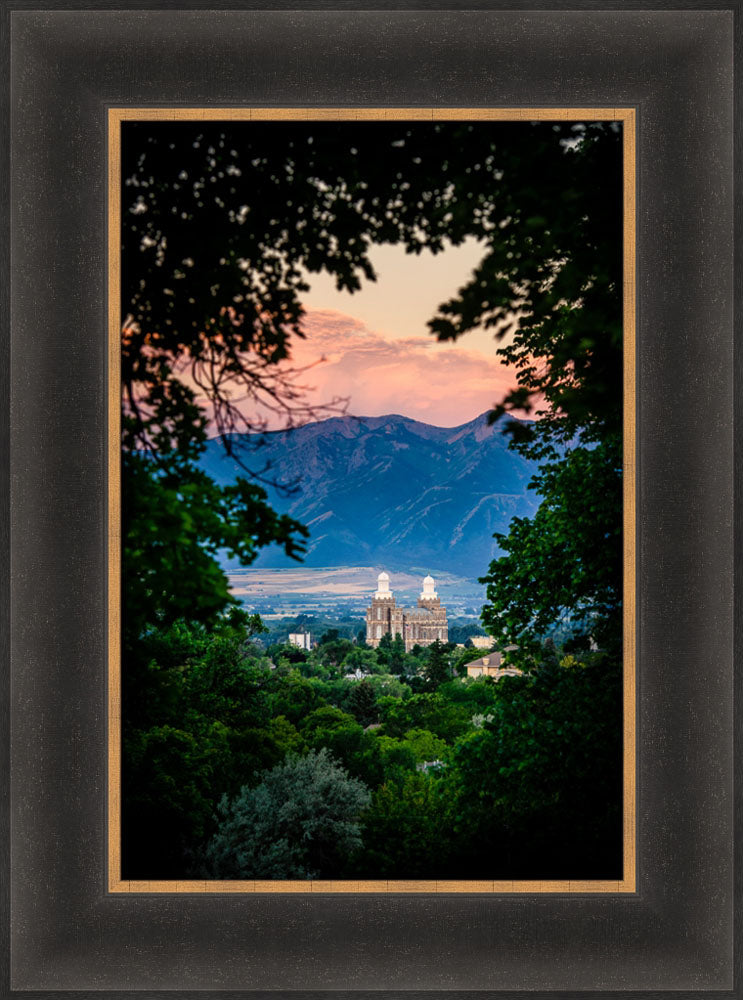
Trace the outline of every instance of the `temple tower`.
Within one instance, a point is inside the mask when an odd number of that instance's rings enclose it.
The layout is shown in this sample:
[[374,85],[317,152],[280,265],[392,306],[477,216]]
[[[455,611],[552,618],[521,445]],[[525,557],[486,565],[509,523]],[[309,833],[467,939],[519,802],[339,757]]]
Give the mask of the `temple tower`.
[[385,571],[378,575],[377,588],[366,614],[366,641],[369,646],[376,648],[384,634],[403,636],[406,651],[410,651],[415,645],[426,646],[438,640],[444,643],[448,642],[448,622],[446,608],[442,606],[435,587],[435,580],[429,574],[425,577],[416,608],[408,609],[397,606],[389,584],[389,576]]
[[440,607],[440,600],[436,591],[434,578],[429,574],[423,579],[423,589],[418,600],[418,607],[432,609],[436,607]]
[[396,603],[389,584],[389,575],[383,571],[378,576],[377,589],[372,598],[371,606],[367,609],[366,622],[366,641],[369,646],[377,647],[382,636],[387,633],[394,633],[393,624],[396,617]]

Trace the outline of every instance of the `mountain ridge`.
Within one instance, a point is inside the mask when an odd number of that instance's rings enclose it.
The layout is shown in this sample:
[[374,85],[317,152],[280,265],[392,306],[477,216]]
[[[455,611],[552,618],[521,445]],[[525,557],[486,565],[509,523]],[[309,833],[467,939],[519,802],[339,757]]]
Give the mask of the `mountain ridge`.
[[[492,534],[506,531],[512,516],[530,516],[537,505],[533,494],[526,490],[536,465],[508,448],[508,439],[502,433],[503,420],[490,426],[486,413],[453,428],[442,428],[395,413],[377,417],[333,417],[293,429],[241,436],[249,462],[256,457],[269,466],[268,476],[281,483],[297,483],[297,490],[287,496],[268,486],[269,500],[277,511],[293,516],[311,530],[305,566],[357,565],[360,561],[402,569],[423,565],[473,578],[483,575],[499,550]],[[242,471],[237,461],[226,456],[219,438],[210,439],[200,465],[220,484],[231,483]],[[270,567],[295,565],[275,545],[262,551],[255,565]]]

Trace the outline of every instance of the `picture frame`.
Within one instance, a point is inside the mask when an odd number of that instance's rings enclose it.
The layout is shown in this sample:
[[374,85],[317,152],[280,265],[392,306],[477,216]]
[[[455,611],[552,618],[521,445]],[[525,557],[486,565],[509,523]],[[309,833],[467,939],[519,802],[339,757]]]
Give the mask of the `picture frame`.
[[[634,893],[636,889],[636,666],[635,662],[636,520],[635,490],[636,420],[635,404],[636,228],[636,116],[634,108],[387,108],[207,108],[178,107],[110,108],[108,112],[108,222],[110,239],[108,259],[108,429],[108,605],[108,891],[134,893],[245,892],[422,893]],[[370,128],[403,122],[412,129],[422,126],[470,123],[472,128],[497,130],[504,125],[537,120],[546,128],[570,121],[609,122],[618,127],[621,185],[619,209],[623,280],[622,301],[623,350],[619,368],[625,403],[622,415],[623,457],[621,511],[617,509],[617,527],[621,529],[624,567],[622,620],[621,689],[616,731],[622,742],[617,857],[619,874],[602,878],[578,877],[559,873],[543,878],[512,877],[488,878],[474,872],[470,878],[385,877],[380,871],[363,878],[259,879],[179,878],[122,874],[126,849],[124,791],[126,711],[121,708],[127,668],[122,656],[122,637],[118,631],[118,613],[127,603],[127,573],[122,569],[123,557],[121,497],[125,491],[118,459],[122,438],[121,344],[125,307],[121,286],[125,254],[113,238],[125,225],[126,190],[122,168],[126,131],[133,126],[156,130],[195,126],[197,134],[218,128],[308,125]]]
[[[664,991],[678,995],[701,991],[730,995],[736,986],[733,929],[733,771],[733,654],[740,637],[733,554],[734,430],[738,429],[733,351],[733,97],[736,5],[716,8],[517,11],[490,5],[477,10],[232,9],[91,10],[11,5],[4,15],[6,79],[10,79],[11,249],[7,321],[10,498],[4,513],[10,532],[10,589],[5,606],[8,712],[11,830],[3,890],[11,942],[2,964],[7,994],[83,991],[394,992]],[[638,891],[618,895],[324,894],[110,894],[106,886],[106,672],[107,474],[111,457],[106,444],[106,255],[118,234],[106,232],[106,112],[111,106],[231,106],[634,106],[638,123],[638,566],[637,589]]]

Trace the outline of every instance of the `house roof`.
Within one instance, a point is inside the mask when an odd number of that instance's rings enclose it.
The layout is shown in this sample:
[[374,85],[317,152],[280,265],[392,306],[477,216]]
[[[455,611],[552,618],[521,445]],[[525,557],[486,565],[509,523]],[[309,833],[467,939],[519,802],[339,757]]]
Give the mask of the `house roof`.
[[501,667],[502,655],[499,651],[495,651],[486,654],[478,659],[468,662],[466,667],[497,667],[495,668]]

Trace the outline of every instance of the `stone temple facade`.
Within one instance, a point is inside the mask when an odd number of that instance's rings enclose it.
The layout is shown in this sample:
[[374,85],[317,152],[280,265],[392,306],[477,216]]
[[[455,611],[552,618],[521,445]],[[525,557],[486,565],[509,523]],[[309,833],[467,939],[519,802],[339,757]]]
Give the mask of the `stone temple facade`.
[[415,608],[398,607],[389,584],[389,576],[385,571],[378,575],[377,590],[374,594],[366,615],[366,643],[372,647],[377,647],[383,635],[402,635],[406,651],[410,651],[415,645],[427,646],[438,640],[444,643],[448,642],[448,622],[446,608],[442,606],[435,589],[435,580],[429,575],[424,578],[422,591]]

